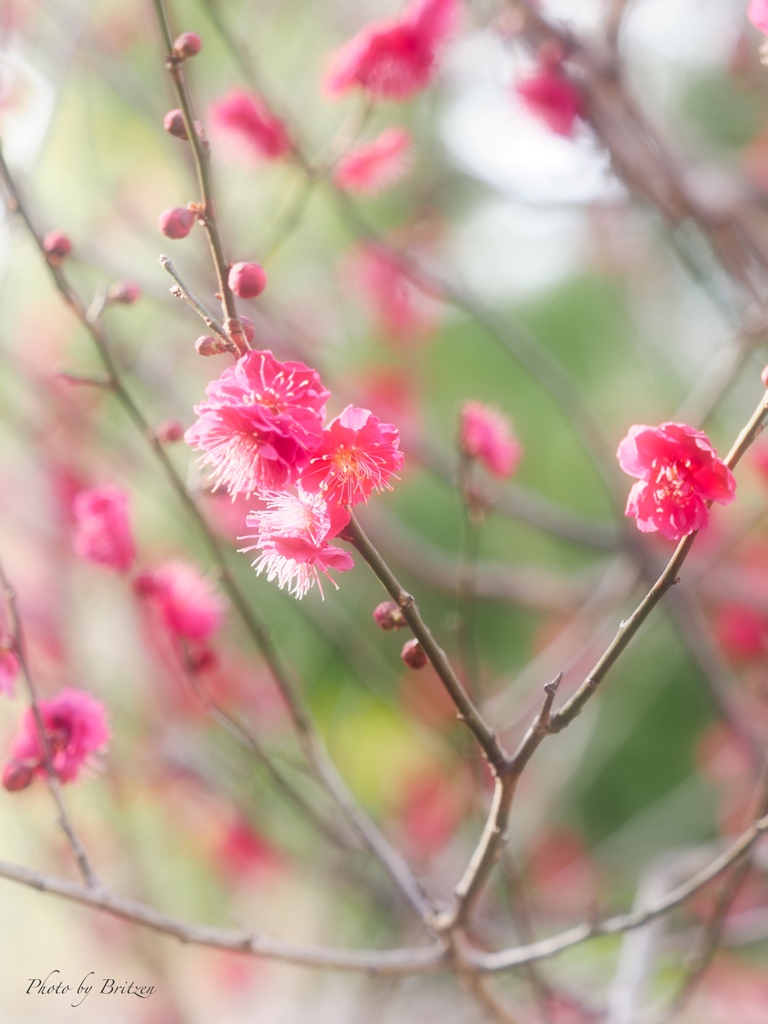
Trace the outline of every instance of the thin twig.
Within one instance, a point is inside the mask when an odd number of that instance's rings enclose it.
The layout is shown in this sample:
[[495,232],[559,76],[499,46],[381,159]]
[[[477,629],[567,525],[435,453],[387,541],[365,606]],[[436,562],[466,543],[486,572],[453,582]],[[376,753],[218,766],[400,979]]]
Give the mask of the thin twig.
[[99,881],[69,815],[61,789],[60,781],[54,765],[50,734],[42,715],[36,685],[29,666],[23,629],[18,610],[15,592],[5,574],[4,568],[0,563],[0,583],[5,601],[11,630],[10,647],[18,661],[27,691],[29,701],[41,744],[47,784],[57,808],[59,825],[66,836],[81,875],[88,888],[92,889],[99,886]]
[[170,259],[164,255],[160,255],[158,261],[176,283],[176,287],[171,289],[171,293],[182,300],[194,310],[207,326],[225,345],[228,350],[237,356],[238,352],[232,339],[227,334],[222,326],[199,301],[192,293],[181,277]]

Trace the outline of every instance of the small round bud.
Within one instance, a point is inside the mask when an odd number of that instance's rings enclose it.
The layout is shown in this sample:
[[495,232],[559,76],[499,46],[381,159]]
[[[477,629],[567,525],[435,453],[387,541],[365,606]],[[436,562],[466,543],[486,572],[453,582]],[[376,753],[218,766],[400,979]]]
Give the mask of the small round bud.
[[131,304],[137,301],[141,295],[141,291],[139,287],[136,283],[129,281],[119,281],[112,284],[109,288],[107,294],[108,301],[114,303]]
[[181,423],[176,420],[167,420],[159,423],[155,430],[155,436],[162,444],[175,443],[182,439],[184,435],[184,429]]
[[166,132],[175,137],[182,140],[188,140],[188,136],[181,109],[177,108],[169,111],[164,118],[163,125]]
[[241,316],[240,318],[242,325],[244,334],[246,341],[250,344],[255,340],[255,326],[253,320],[246,316]]
[[32,781],[33,775],[33,768],[20,762],[13,761],[5,766],[2,776],[2,784],[5,789],[10,792],[14,792],[22,790],[28,787]]
[[197,339],[195,346],[197,353],[202,356],[211,356],[223,353],[228,350],[224,343],[218,338],[211,335],[203,335]]
[[204,647],[188,653],[187,662],[190,671],[194,673],[201,673],[213,670],[218,666],[218,659],[215,653],[211,648]]
[[164,210],[158,220],[158,227],[162,234],[171,239],[181,239],[187,237],[196,221],[196,214],[187,208],[178,207]]
[[65,258],[70,254],[72,247],[71,242],[67,236],[63,232],[56,230],[51,230],[44,238],[42,244],[43,249],[47,256],[55,261],[59,261]]
[[405,643],[401,651],[401,660],[408,666],[413,669],[421,669],[427,664],[428,660],[427,656],[417,639],[413,638]]
[[240,262],[233,265],[229,272],[228,280],[229,286],[235,295],[245,299],[257,297],[264,291],[267,283],[267,276],[262,267],[255,263],[245,262]]
[[372,614],[375,622],[378,627],[385,631],[399,630],[407,624],[403,615],[402,611],[396,603],[392,601],[385,601],[376,606]]
[[186,32],[181,34],[174,40],[173,47],[173,52],[175,56],[184,59],[196,56],[202,50],[202,40],[198,34],[191,32]]
[[761,375],[761,380],[764,386],[768,389],[768,366],[763,368]]

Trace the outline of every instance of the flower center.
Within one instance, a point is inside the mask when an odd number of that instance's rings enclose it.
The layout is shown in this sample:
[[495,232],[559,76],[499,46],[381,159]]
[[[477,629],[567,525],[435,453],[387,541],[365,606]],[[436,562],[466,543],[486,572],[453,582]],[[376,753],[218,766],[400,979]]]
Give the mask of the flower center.
[[[694,493],[694,489],[691,478],[691,460],[676,461],[663,463],[657,468],[654,491],[657,500],[661,501],[670,499],[676,502],[681,502],[686,500]],[[654,469],[658,463],[654,461]]]
[[281,397],[271,388],[266,388],[261,391],[253,391],[243,397],[244,404],[259,404],[273,414],[279,414],[285,411],[285,406]]
[[347,477],[358,474],[360,470],[360,462],[357,451],[354,447],[350,448],[342,447],[335,453],[334,460],[334,466],[336,473],[343,477]]

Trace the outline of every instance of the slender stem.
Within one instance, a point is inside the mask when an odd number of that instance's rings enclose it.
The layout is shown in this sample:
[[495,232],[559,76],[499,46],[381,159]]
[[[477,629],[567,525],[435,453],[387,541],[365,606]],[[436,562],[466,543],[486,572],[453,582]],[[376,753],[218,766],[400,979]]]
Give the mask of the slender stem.
[[201,194],[200,217],[208,239],[225,317],[225,328],[238,353],[242,355],[249,347],[236,307],[235,299],[228,282],[229,265],[225,257],[217,222],[213,184],[210,166],[210,150],[207,141],[198,134],[194,112],[183,68],[184,60],[173,53],[173,36],[164,0],[152,0],[166,50],[166,67],[170,75],[175,95],[183,116],[186,132],[192,149],[199,189]]
[[369,565],[393,600],[397,603],[414,635],[419,641],[429,660],[452,699],[459,712],[458,716],[474,735],[491,767],[498,774],[507,763],[508,758],[494,730],[485,721],[481,713],[471,700],[443,649],[439,645],[424,621],[412,595],[404,589],[364,532],[351,512],[350,522],[346,529],[346,536]]
[[49,731],[46,726],[40,709],[37,689],[29,666],[23,629],[18,610],[15,593],[5,574],[4,568],[0,563],[0,582],[5,600],[11,631],[11,649],[16,655],[26,687],[29,701],[41,744],[47,784],[58,812],[58,822],[67,839],[81,875],[87,886],[93,888],[99,886],[99,881],[91,865],[84,847],[71,821],[61,789],[61,785],[54,764]]
[[199,301],[191,292],[183,280],[170,259],[162,254],[158,259],[161,265],[176,283],[176,287],[171,289],[171,293],[182,300],[194,310],[207,326],[226,346],[229,351],[237,355],[237,350],[232,340],[227,334],[222,326]]

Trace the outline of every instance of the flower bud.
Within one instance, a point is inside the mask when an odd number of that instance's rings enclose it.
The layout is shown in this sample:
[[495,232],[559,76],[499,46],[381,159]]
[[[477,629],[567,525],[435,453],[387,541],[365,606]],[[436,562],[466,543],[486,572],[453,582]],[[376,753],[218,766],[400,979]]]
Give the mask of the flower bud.
[[184,434],[184,429],[181,423],[177,420],[167,420],[159,423],[155,430],[155,435],[157,440],[164,444],[173,443],[181,440]]
[[196,221],[196,214],[187,208],[178,207],[165,210],[158,219],[159,230],[167,237],[171,239],[181,239],[187,237]]
[[227,350],[225,344],[218,338],[211,335],[203,335],[197,339],[195,346],[197,353],[202,356],[211,356],[223,353]]
[[421,669],[427,664],[428,660],[427,656],[417,639],[413,638],[405,643],[401,651],[401,658],[406,665],[413,669]]
[[229,286],[235,295],[245,299],[257,297],[264,291],[267,283],[266,274],[262,267],[255,263],[245,262],[240,262],[235,264],[230,268],[228,280]]
[[182,112],[179,108],[168,111],[164,118],[163,125],[166,132],[175,137],[182,140],[188,140],[188,136]]
[[107,294],[108,301],[114,303],[131,304],[138,300],[141,295],[141,291],[139,287],[136,283],[129,281],[119,281],[112,284],[109,288]]
[[158,590],[153,572],[147,570],[138,574],[133,581],[133,589],[136,595],[140,597],[148,597],[154,594]]
[[63,232],[57,230],[53,230],[45,235],[42,244],[43,249],[47,256],[55,262],[62,260],[70,254],[72,247],[70,240]]
[[768,366],[764,367],[761,373],[761,380],[764,386],[768,388]]
[[202,50],[202,40],[198,34],[191,32],[185,32],[180,35],[174,40],[173,47],[173,52],[175,56],[184,59],[196,56]]
[[5,766],[2,776],[2,784],[5,789],[10,792],[14,792],[22,790],[28,787],[32,781],[33,775],[33,769],[29,766],[17,761],[11,761]]
[[403,615],[402,611],[396,603],[392,601],[385,601],[376,606],[372,614],[376,625],[382,630],[387,631],[398,630],[406,626],[406,622]]

